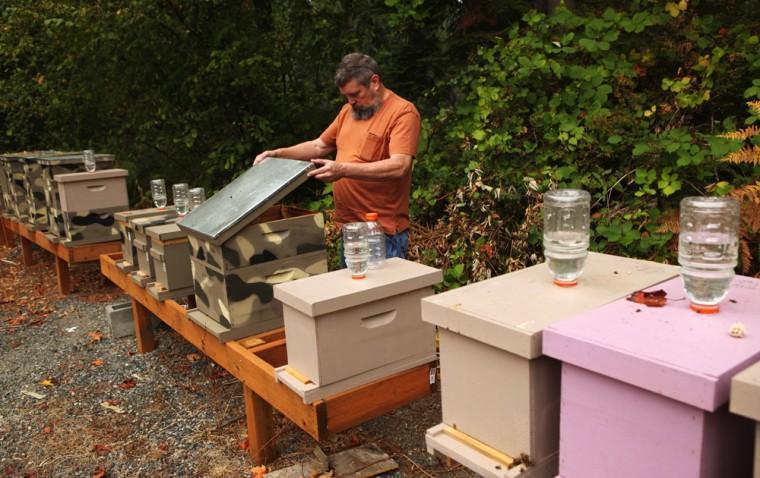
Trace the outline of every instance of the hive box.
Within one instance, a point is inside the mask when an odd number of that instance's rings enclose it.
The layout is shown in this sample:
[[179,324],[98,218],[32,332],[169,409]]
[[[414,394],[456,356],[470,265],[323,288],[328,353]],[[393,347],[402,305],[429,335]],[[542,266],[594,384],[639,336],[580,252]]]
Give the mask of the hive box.
[[[542,355],[542,333],[545,327],[583,311],[591,310],[643,288],[675,276],[678,272],[677,267],[589,252],[584,272],[576,287],[566,288],[555,286],[545,263],[423,299],[422,319],[439,327],[443,423],[427,431],[426,440],[429,453],[437,451],[454,459],[486,477],[552,477],[556,476],[559,442],[560,362]],[[535,466],[507,469],[506,462],[525,454]],[[469,438],[465,441],[452,437],[451,428]]]
[[190,249],[186,233],[180,230],[176,224],[166,224],[147,228],[147,234],[151,239],[150,255],[155,273],[155,282],[147,286],[148,292],[158,300],[190,295],[193,293],[193,279],[190,261]]
[[322,214],[274,205],[307,179],[307,172],[314,167],[309,162],[270,158],[246,172],[191,212],[178,223],[181,229],[187,233],[191,248],[191,262],[198,309],[187,315],[224,342],[282,326],[282,309],[280,303],[273,300],[272,285],[326,272],[327,266],[324,244],[324,222]]
[[130,223],[130,220],[140,218],[164,215],[175,211],[173,206],[164,208],[154,208],[126,211],[121,211],[114,214],[114,218],[120,233],[122,241],[122,251],[123,255],[122,259],[116,262],[117,267],[123,272],[127,273],[138,269],[137,260],[137,249],[133,243],[135,232]]
[[47,204],[45,200],[45,190],[41,166],[35,158],[28,158],[23,162],[24,180],[24,186],[28,207],[28,211],[27,224],[34,230],[47,230],[48,218]]
[[24,176],[23,165],[25,158],[29,153],[18,153],[0,157],[1,173],[5,175],[7,186],[7,191],[5,199],[9,212],[21,222],[26,222],[29,214],[29,206],[24,187]]
[[177,215],[176,210],[166,210],[164,214],[152,216],[134,218],[129,221],[130,227],[134,234],[132,242],[134,248],[133,253],[136,260],[137,269],[130,274],[131,279],[137,284],[144,288],[150,283],[155,281],[155,271],[153,261],[150,254],[152,239],[147,233],[148,228],[165,224],[177,220]]
[[[36,157],[41,168],[48,214],[48,230],[49,238],[54,241],[66,238],[65,225],[58,188],[58,184],[53,178],[58,175],[85,171],[82,153],[64,152],[66,153],[52,153],[48,155],[40,155]],[[110,154],[96,154],[95,157],[97,170],[103,170],[111,168],[116,158]]]
[[440,270],[398,258],[388,259],[383,268],[369,271],[365,279],[355,281],[346,269],[275,286],[274,297],[283,304],[284,322],[287,341],[288,365],[277,369],[277,377],[304,398],[306,404],[322,398],[431,361],[435,359],[435,327],[421,321],[420,300],[433,294],[432,286],[443,279]]
[[120,233],[115,225],[114,214],[128,207],[128,196],[126,186],[127,171],[123,169],[110,169],[92,172],[61,174],[54,177],[58,190],[60,202],[60,213],[63,218],[65,241],[69,244],[87,244],[120,240]]
[[649,307],[622,299],[553,325],[544,331],[544,353],[562,361],[562,399],[560,441],[560,475],[564,478],[647,477],[744,478],[751,474],[753,425],[748,419],[728,413],[727,407],[731,377],[760,358],[760,333],[754,332],[739,340],[728,334],[731,323],[744,322],[750,331],[760,331],[760,280],[736,276],[718,315],[700,315],[690,309],[679,277],[657,286],[667,292],[668,303],[663,307]]
[[754,462],[754,478],[760,478],[760,362],[758,362],[734,376],[731,383],[730,411],[748,418],[756,422]]

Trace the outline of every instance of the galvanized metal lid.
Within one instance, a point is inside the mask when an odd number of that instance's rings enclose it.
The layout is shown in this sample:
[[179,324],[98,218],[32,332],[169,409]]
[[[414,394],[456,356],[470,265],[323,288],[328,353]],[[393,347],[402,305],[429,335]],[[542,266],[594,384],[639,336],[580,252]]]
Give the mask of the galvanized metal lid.
[[54,175],[54,181],[61,183],[69,183],[116,178],[128,176],[128,171],[124,169],[106,169],[104,170],[98,170],[91,172],[80,172]]
[[[66,153],[57,153],[46,155],[39,155],[35,157],[39,163],[53,166],[67,164],[78,164],[83,162],[83,152],[77,152],[73,153],[69,152]],[[112,154],[106,154],[96,153],[94,156],[96,164],[105,163],[111,163],[115,161],[115,156]]]
[[307,173],[315,167],[309,161],[275,158],[269,158],[265,161],[252,167],[184,217],[178,224],[181,229],[194,236],[218,245],[222,244],[254,220],[261,214],[307,180]]

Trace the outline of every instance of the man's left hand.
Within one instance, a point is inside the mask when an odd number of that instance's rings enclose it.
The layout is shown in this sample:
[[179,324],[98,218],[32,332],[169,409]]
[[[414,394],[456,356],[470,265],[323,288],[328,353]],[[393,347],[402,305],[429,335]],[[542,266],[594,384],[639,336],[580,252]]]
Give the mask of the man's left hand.
[[343,165],[332,160],[324,159],[311,159],[311,161],[317,168],[308,173],[308,177],[313,177],[324,182],[333,182],[345,176]]

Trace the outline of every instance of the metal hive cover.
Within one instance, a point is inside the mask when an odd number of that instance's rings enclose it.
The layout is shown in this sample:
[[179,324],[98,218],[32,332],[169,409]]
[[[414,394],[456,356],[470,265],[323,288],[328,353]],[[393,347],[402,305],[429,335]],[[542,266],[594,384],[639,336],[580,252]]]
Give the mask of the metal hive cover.
[[[83,153],[79,152],[67,152],[63,153],[58,153],[47,155],[41,155],[35,157],[39,163],[51,166],[73,164],[77,164],[83,162]],[[97,164],[103,162],[113,162],[115,158],[114,154],[100,153],[95,153],[94,157]]]
[[255,220],[258,216],[306,181],[308,172],[315,167],[310,162],[277,158],[268,158],[267,160],[249,169],[183,218],[178,224],[182,230],[219,246],[243,228]]

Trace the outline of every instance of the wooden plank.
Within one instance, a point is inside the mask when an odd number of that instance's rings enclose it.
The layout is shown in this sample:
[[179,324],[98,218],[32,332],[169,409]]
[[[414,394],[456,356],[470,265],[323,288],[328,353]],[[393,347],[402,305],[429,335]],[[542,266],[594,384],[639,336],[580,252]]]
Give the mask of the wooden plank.
[[287,351],[285,339],[280,339],[270,343],[262,347],[258,347],[250,352],[254,354],[275,368],[288,364],[287,355]]
[[137,341],[137,348],[139,353],[147,353],[155,350],[156,346],[155,338],[152,327],[152,322],[150,312],[139,302],[134,297],[131,300],[135,334]]
[[69,255],[69,262],[71,263],[90,262],[99,260],[100,255],[115,253],[121,251],[121,241],[112,241],[107,242],[76,246],[68,248],[64,245],[59,245],[59,247],[65,249]]
[[248,434],[249,453],[256,464],[261,465],[269,464],[277,458],[277,454],[273,422],[273,411],[271,405],[265,401],[245,385],[242,385],[246,414]]
[[70,272],[69,267],[67,262],[61,258],[55,255],[55,266],[58,290],[60,294],[66,295],[71,292],[71,285]]
[[363,422],[381,415],[412,401],[430,394],[434,387],[430,383],[430,374],[431,368],[435,368],[435,363],[422,365],[366,385],[325,399],[325,403],[327,415],[327,429],[331,434],[346,430]]
[[448,426],[443,427],[444,433],[449,435],[459,441],[479,451],[485,455],[510,467],[514,462],[514,458],[486,444],[481,442],[458,430]]
[[34,262],[33,260],[32,243],[27,237],[21,236],[22,261],[24,266],[32,266]]

